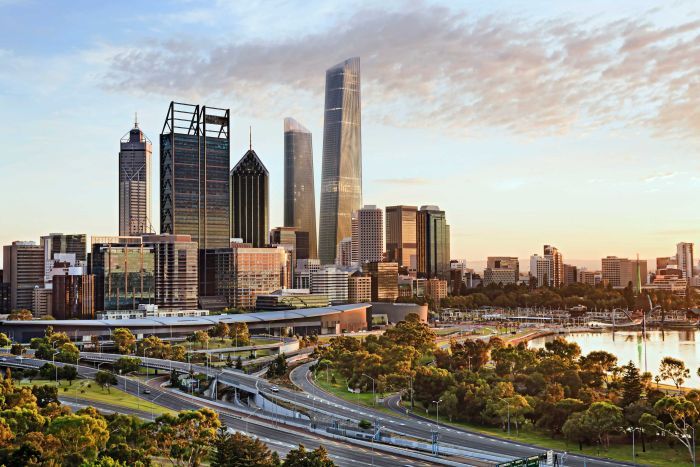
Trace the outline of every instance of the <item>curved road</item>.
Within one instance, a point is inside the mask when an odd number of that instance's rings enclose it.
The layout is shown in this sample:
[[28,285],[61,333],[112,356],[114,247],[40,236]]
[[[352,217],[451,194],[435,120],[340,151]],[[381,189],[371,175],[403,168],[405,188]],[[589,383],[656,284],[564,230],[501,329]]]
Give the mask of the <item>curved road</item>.
[[[325,391],[314,384],[309,369],[313,362],[309,362],[296,368],[290,373],[290,378],[295,385],[307,393],[314,394],[327,409],[331,410],[340,405],[346,410],[351,410],[358,414],[377,419],[385,427],[394,431],[429,440],[436,426],[432,420],[413,414],[406,414],[406,409],[400,406],[398,394],[388,400],[388,407],[398,415],[390,415],[369,407],[355,404]],[[515,458],[543,454],[548,449],[529,444],[515,442],[451,426],[440,425],[440,441],[479,452],[495,453]],[[566,459],[566,466],[609,467],[623,465],[637,465],[635,464],[568,453]]]
[[[398,465],[415,466],[430,466],[427,463],[379,452],[373,452],[369,449],[336,441],[302,431],[288,426],[277,428],[244,413],[240,415],[231,410],[223,410],[218,407],[210,407],[218,413],[222,423],[229,428],[249,434],[263,441],[272,449],[278,452],[281,457],[300,444],[312,449],[321,444],[328,450],[330,456],[337,465],[342,466],[371,465],[393,467]],[[133,380],[119,376],[117,388],[136,396],[175,411],[198,409],[207,405],[183,396],[179,396],[167,391],[150,387],[151,394],[144,394]],[[5,365],[38,368],[47,361],[26,358],[22,359],[7,356],[4,361],[0,361],[0,367]],[[79,375],[85,378],[93,378],[98,369],[85,366],[77,366]],[[57,366],[64,365],[56,362]],[[97,404],[91,404],[97,408]]]

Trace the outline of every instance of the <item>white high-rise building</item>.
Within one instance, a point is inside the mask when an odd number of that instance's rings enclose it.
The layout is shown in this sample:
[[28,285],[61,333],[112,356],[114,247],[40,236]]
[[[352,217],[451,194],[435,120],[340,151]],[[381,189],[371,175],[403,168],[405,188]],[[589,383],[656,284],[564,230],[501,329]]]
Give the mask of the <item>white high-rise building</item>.
[[536,279],[538,288],[539,287],[551,284],[550,274],[551,264],[551,260],[552,259],[535,254],[530,257],[530,275]]
[[677,244],[677,255],[676,255],[678,267],[682,272],[684,278],[689,279],[693,277],[694,249],[694,244],[687,242],[681,242]]
[[548,273],[548,277],[549,281],[548,285],[552,287],[560,287],[564,281],[564,268],[562,255],[556,247],[549,245],[544,245],[544,257],[550,259],[550,269]]
[[324,295],[328,297],[332,304],[347,303],[348,299],[348,281],[349,273],[339,268],[332,266],[327,266],[312,274],[311,293]]
[[296,266],[294,276],[294,288],[299,289],[311,289],[311,286],[313,277],[313,273],[317,272],[321,267],[319,259],[300,259],[296,261]]
[[356,251],[357,262],[361,265],[368,262],[379,262],[383,260],[384,246],[384,219],[383,210],[373,205],[367,205],[356,211],[353,217],[352,227],[352,243],[353,251]]

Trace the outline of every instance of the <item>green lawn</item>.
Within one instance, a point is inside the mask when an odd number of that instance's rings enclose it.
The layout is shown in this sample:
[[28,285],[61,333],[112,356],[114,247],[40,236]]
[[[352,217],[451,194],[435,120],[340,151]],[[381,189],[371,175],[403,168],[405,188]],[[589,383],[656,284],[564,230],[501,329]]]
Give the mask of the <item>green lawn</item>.
[[[396,414],[378,402],[375,406],[373,400],[373,394],[370,392],[356,393],[352,393],[347,390],[347,384],[345,378],[333,370],[328,370],[328,383],[326,380],[326,372],[324,367],[317,372],[316,379],[316,384],[327,392],[354,403],[374,408],[382,412]],[[336,384],[332,384],[332,379],[335,374]],[[381,395],[377,393],[377,399],[380,399]]]
[[[469,430],[516,441],[537,445],[547,448],[569,452],[573,454],[584,454],[601,457],[608,457],[612,459],[632,462],[632,444],[611,445],[608,450],[594,446],[584,446],[583,451],[579,451],[577,443],[568,443],[562,439],[553,439],[548,435],[529,428],[520,431],[519,436],[516,436],[515,427],[511,425],[511,436],[496,427],[487,427],[461,422],[450,422],[447,417],[440,417],[440,423],[465,428]],[[682,465],[691,466],[687,450],[682,447],[670,448],[666,442],[654,443],[647,442],[647,452],[642,452],[641,443],[637,436],[636,443],[636,462],[645,465],[659,466],[674,465],[678,466]],[[434,419],[434,413],[427,416]],[[422,410],[417,407],[417,411]]]
[[[547,448],[574,453],[578,453],[632,462],[631,444],[619,445],[612,445],[607,451],[603,449],[598,450],[597,446],[585,446],[583,451],[578,451],[578,445],[574,443],[568,443],[561,439],[553,439],[547,435],[531,429],[521,430],[520,435],[516,437],[514,425],[510,436],[499,428],[484,427],[466,423],[451,423],[447,417],[440,417],[440,424],[452,425],[465,428],[469,430],[516,441],[537,445]],[[327,383],[325,369],[321,368],[317,373],[316,380],[317,385],[328,392],[348,401],[375,408],[380,411],[397,416],[396,412],[380,405],[374,406],[372,392],[356,394],[348,392],[345,378],[331,370],[328,374],[328,381]],[[666,443],[647,443],[647,453],[642,453],[640,440],[637,438],[636,462],[646,465],[661,466],[669,465],[688,466],[692,465],[688,458],[687,450],[679,448],[669,448]],[[425,416],[418,404],[415,412]],[[336,378],[336,384],[331,383],[334,373]],[[426,416],[434,420],[434,413]]]
[[[153,403],[141,400],[134,396],[117,389],[111,387],[110,392],[100,389],[96,383],[92,380],[76,380],[70,387],[66,381],[62,381],[58,389],[60,397],[66,398],[75,397],[77,392],[78,400],[82,400],[101,402],[117,406],[122,407],[140,410],[146,412],[153,410],[154,414],[159,415],[165,413],[175,414],[176,412]],[[56,386],[55,381],[49,381],[36,379],[31,383],[24,381],[17,384],[20,386],[25,386],[30,387],[34,385],[40,386],[45,385]],[[63,389],[68,387],[68,392]]]

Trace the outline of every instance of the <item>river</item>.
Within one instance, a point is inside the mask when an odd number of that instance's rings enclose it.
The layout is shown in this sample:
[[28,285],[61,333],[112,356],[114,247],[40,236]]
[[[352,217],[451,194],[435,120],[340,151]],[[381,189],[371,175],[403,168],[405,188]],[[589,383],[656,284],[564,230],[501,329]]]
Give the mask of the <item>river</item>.
[[[648,370],[654,375],[658,374],[660,362],[665,356],[671,356],[683,360],[690,371],[690,378],[683,385],[687,387],[700,388],[700,379],[697,374],[697,370],[700,365],[700,330],[692,329],[690,330],[655,330],[647,331],[646,356]],[[581,348],[582,356],[596,350],[603,350],[618,356],[618,365],[626,365],[631,359],[640,370],[644,372],[644,348],[641,331],[607,331],[609,332],[575,333],[560,336],[571,342],[576,342]],[[546,342],[557,337],[553,335],[534,339],[529,342],[530,348],[542,348]],[[672,381],[664,381],[670,384]]]

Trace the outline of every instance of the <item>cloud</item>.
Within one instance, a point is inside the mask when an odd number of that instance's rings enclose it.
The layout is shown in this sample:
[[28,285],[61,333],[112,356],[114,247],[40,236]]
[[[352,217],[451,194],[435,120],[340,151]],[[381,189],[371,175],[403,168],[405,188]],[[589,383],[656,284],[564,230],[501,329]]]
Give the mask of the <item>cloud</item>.
[[324,86],[324,69],[353,55],[362,57],[363,103],[364,118],[394,126],[433,127],[466,134],[486,128],[503,128],[515,134],[544,135],[580,130],[627,127],[646,128],[661,136],[698,137],[700,126],[700,19],[690,17],[678,25],[655,25],[646,13],[636,17],[604,22],[599,20],[554,18],[538,20],[501,15],[477,16],[435,5],[405,5],[397,10],[365,9],[329,25],[326,30],[289,36],[281,41],[264,39],[203,45],[194,39],[154,40],[115,54],[104,80],[108,89],[155,93],[172,98],[215,98],[235,102],[233,108],[260,117],[280,116],[291,108],[318,115]]
[[375,180],[375,183],[387,184],[392,185],[427,185],[435,182],[429,179],[421,178],[393,178],[391,179],[379,179]]
[[656,181],[669,179],[674,177],[679,174],[676,172],[662,172],[664,173],[659,173],[650,175],[643,178],[643,181],[648,183]]

